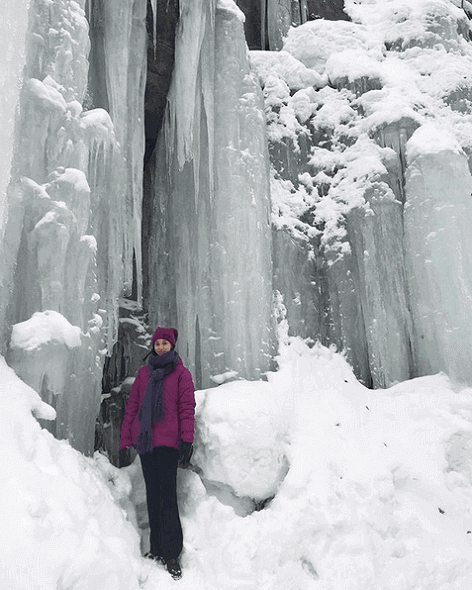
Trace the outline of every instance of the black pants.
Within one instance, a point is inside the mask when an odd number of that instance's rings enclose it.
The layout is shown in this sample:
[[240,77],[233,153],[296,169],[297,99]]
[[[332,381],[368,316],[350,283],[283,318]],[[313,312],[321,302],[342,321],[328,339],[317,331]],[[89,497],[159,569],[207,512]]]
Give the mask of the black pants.
[[146,486],[146,491],[150,530],[150,550],[153,555],[162,557],[167,560],[178,557],[183,547],[183,537],[177,502],[176,483],[179,450],[169,447],[161,446],[154,448],[152,452],[140,455],[141,463]]

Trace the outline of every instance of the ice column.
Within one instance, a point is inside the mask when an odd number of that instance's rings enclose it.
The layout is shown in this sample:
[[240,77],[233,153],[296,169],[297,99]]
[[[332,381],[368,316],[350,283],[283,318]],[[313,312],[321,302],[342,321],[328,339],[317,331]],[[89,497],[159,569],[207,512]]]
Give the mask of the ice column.
[[419,375],[445,371],[450,377],[472,384],[472,261],[470,255],[472,248],[472,181],[466,156],[455,139],[444,130],[428,124],[418,129],[408,143],[407,152],[408,163],[406,184],[405,227],[407,242],[407,269],[411,292],[412,310],[417,346],[417,370]]
[[259,378],[269,368],[272,349],[271,278],[271,258],[269,210],[268,160],[262,99],[258,82],[250,70],[244,36],[242,14],[233,2],[187,1],[181,2],[181,17],[177,36],[175,73],[169,96],[169,110],[159,141],[152,234],[149,238],[150,279],[149,308],[151,324],[175,322],[180,332],[179,350],[194,374],[198,387],[207,387],[232,376],[240,378]]
[[[91,31],[91,36],[98,35],[102,36],[97,42],[103,43],[105,72],[96,72],[96,76],[105,77],[107,105],[121,154],[124,159],[122,184],[117,183],[116,190],[122,193],[124,209],[121,213],[121,222],[124,226],[122,231],[114,232],[124,239],[124,252],[119,244],[117,254],[124,259],[124,275],[125,290],[131,291],[133,253],[135,257],[138,301],[141,299],[141,222],[142,176],[144,149],[144,94],[146,78],[146,0],[113,0],[113,2],[98,2],[92,0],[92,4],[97,3],[101,27],[97,32]],[[117,167],[115,174],[120,172]]]
[[[8,43],[3,43],[2,51],[0,55],[0,128],[2,132],[2,148],[0,158],[0,244],[4,241],[7,216],[7,189],[10,179],[14,147],[14,130],[16,110],[19,97],[20,86],[19,81],[25,61],[25,38],[27,27],[27,19],[29,0],[19,0],[14,3],[7,3],[2,8],[2,18],[0,22],[0,39],[8,39]],[[4,320],[10,285],[10,274],[13,261],[11,256],[2,249],[0,260],[0,353],[4,353],[6,337],[3,333]],[[15,240],[15,232],[11,232],[11,239]]]
[[[365,193],[366,206],[354,209],[347,214],[347,229],[353,255],[354,269],[354,289],[359,298],[361,315],[364,326],[370,375],[374,387],[387,387],[394,383],[408,379],[411,375],[413,363],[411,348],[413,337],[404,264],[402,206],[385,183],[379,182]],[[351,331],[355,331],[355,317],[351,317]],[[353,345],[358,346],[364,339],[359,337]],[[349,342],[349,335],[345,334],[345,339]]]
[[269,50],[280,50],[283,45],[283,38],[287,33],[292,23],[292,0],[267,0],[267,29],[269,45]]

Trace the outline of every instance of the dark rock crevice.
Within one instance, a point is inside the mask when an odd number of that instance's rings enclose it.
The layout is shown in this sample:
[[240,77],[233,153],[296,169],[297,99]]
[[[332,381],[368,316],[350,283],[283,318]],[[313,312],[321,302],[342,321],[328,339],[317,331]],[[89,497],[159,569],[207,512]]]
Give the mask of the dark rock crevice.
[[145,95],[145,125],[146,147],[144,159],[144,167],[148,163],[154,150],[162,124],[174,65],[175,47],[175,34],[179,16],[179,0],[157,0],[156,15],[153,15],[151,1],[147,0],[147,19],[146,24],[148,36],[147,53],[147,81]]
[[336,20],[350,20],[349,16],[344,12],[344,0],[236,0],[236,3],[245,15],[245,33],[248,46],[250,50],[276,50],[281,49],[283,38],[286,34],[290,25],[298,26],[308,21],[317,19]]

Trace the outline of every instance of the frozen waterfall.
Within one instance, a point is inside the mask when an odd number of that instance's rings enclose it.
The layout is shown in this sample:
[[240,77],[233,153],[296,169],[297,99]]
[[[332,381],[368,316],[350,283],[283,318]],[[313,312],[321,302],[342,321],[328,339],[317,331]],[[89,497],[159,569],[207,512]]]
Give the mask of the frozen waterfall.
[[188,1],[181,2],[181,16],[177,34],[175,70],[168,100],[168,109],[156,152],[154,203],[152,214],[151,233],[148,237],[149,291],[146,295],[151,324],[177,324],[180,331],[179,350],[193,373],[198,387],[208,387],[225,379],[227,375],[259,379],[270,368],[274,342],[272,303],[270,212],[268,171],[269,167],[262,96],[257,79],[250,70],[243,28],[243,15],[232,2]]
[[[125,56],[142,57],[145,40],[145,2],[122,3],[118,36],[112,17],[106,21],[110,29],[105,37],[119,43],[126,55],[117,56],[114,47],[110,45],[103,75],[107,80],[109,112],[92,104],[90,96],[96,89],[88,85],[90,39],[84,4],[62,0],[47,4],[34,0],[29,5],[27,39],[19,37],[16,53],[24,56],[24,82],[20,97],[12,161],[3,162],[4,168],[11,167],[1,181],[8,185],[8,198],[2,220],[2,302],[3,352],[14,327],[7,358],[20,377],[36,388],[57,411],[56,423],[49,427],[59,437],[69,439],[76,448],[88,453],[93,451],[95,420],[99,409],[104,355],[111,350],[116,339],[118,324],[118,297],[131,289],[133,251],[138,265],[140,260],[140,204],[143,182],[136,166],[143,156],[142,106],[144,65],[141,58],[135,63]],[[64,322],[81,337],[71,346],[58,329]],[[42,321],[50,324],[49,339],[33,337]],[[16,337],[15,326],[32,336],[27,340]],[[22,16],[18,14],[11,18],[13,23]],[[16,103],[9,112],[12,119]]]
[[[105,358],[108,366],[132,367],[147,342],[147,330],[158,324],[176,325],[180,334],[179,351],[201,389],[236,379],[262,379],[274,365],[277,317],[286,317],[291,333],[341,349],[359,378],[371,387],[384,387],[415,376],[443,371],[452,379],[471,383],[471,247],[472,61],[469,21],[455,1],[400,1],[401,11],[382,1],[336,3],[333,14],[310,15],[311,3],[268,0],[252,12],[246,0],[182,0],[175,36],[175,62],[159,137],[145,137],[145,109],[147,55],[159,52],[154,33],[163,25],[174,35],[176,4],[169,24],[159,0],[19,2],[6,8],[0,29],[11,41],[0,58],[0,118],[4,140],[0,164],[0,350],[17,373],[57,410],[57,420],[47,428],[88,454],[92,452],[95,422],[100,403]],[[120,302],[124,323],[135,326],[142,340],[134,349],[135,360],[122,357],[130,347],[117,346]],[[271,51],[247,51],[244,11],[258,22],[246,22],[246,32]],[[124,390],[105,376],[117,395]],[[161,74],[156,61],[155,86]]]

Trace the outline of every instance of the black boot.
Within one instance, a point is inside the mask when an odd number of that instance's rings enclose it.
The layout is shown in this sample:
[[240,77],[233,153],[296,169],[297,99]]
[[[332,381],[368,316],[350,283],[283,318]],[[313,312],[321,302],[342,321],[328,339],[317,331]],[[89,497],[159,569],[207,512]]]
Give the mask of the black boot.
[[178,559],[177,558],[173,558],[166,561],[166,568],[174,580],[179,580],[182,576],[182,572],[180,564]]
[[160,556],[155,555],[151,552],[147,552],[144,556],[144,557],[152,560],[157,563],[155,564],[160,564],[165,565],[165,560]]

